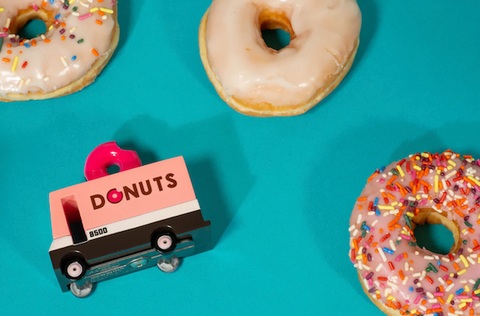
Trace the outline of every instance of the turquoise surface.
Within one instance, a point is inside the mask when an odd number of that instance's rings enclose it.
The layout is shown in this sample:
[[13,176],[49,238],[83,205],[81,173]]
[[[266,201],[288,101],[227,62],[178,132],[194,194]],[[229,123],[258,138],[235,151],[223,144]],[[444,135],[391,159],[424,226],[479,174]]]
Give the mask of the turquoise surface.
[[[198,53],[197,31],[200,20],[210,4],[210,0],[165,1],[143,0],[119,2],[121,40],[114,57],[94,84],[75,94],[52,100],[21,103],[2,103],[0,111],[0,315],[109,315],[161,314],[166,315],[382,315],[363,293],[348,255],[348,221],[354,204],[369,176],[377,168],[416,152],[452,150],[480,158],[478,114],[480,2],[476,0],[437,0],[405,1],[359,0],[363,16],[360,49],[350,73],[330,96],[304,115],[287,118],[253,118],[236,113],[219,98],[204,72]],[[211,219],[216,246],[212,251],[186,258],[179,270],[172,274],[164,274],[153,268],[101,283],[90,298],[78,299],[59,289],[47,251],[52,241],[48,199],[49,192],[82,182],[85,158],[97,145],[114,139],[124,148],[137,150],[144,164],[180,155],[185,157],[205,218]]]

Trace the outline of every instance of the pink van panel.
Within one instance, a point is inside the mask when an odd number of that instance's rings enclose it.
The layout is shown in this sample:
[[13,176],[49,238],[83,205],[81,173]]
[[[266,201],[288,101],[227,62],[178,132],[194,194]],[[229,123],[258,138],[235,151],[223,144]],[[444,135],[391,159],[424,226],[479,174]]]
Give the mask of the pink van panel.
[[70,235],[67,220],[78,220],[79,213],[85,230],[91,229],[167,207],[186,202],[196,199],[194,191],[183,157],[176,157],[118,173],[62,189],[50,193],[50,204],[53,239]]

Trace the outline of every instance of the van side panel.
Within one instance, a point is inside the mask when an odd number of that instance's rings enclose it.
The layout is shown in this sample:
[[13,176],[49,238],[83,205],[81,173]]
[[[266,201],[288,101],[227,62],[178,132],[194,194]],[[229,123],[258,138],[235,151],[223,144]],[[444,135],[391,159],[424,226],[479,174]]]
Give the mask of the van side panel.
[[84,229],[88,230],[115,222],[151,212],[157,210],[196,199],[192,184],[183,157],[176,157],[118,173],[63,189],[50,193],[50,202],[52,225],[52,231],[54,239],[70,235],[61,200],[66,197],[74,195],[77,203]]
[[[185,234],[189,234],[193,231],[210,227],[210,221],[204,221],[200,209],[186,214],[156,222],[122,232],[110,235],[77,245],[73,245],[56,249],[49,252],[54,269],[60,269],[62,259],[66,255],[72,253],[77,253],[84,257],[89,265],[93,265],[143,250],[151,248],[152,234],[157,228],[166,227],[171,227],[179,238],[182,238]],[[194,236],[194,241],[198,246],[199,250],[204,251],[211,248],[210,236],[210,232],[201,236]]]

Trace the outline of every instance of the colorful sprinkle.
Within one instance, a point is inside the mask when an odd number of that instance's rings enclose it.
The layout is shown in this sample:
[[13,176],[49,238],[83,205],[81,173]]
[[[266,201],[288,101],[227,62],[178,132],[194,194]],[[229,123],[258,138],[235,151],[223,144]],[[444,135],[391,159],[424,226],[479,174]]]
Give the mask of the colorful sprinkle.
[[113,14],[115,12],[113,10],[104,8],[100,8],[101,11],[109,14]]
[[18,64],[19,57],[17,55],[14,59],[14,60],[11,71],[14,72],[15,72]]
[[83,20],[88,18],[94,15],[92,14],[94,13],[90,13],[83,15],[79,16],[78,20],[79,18],[79,20]]

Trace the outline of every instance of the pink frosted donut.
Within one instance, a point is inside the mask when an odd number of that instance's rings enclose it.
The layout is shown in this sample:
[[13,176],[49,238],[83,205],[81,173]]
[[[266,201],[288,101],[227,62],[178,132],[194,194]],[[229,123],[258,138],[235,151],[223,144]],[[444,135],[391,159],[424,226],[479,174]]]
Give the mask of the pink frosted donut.
[[[85,178],[89,181],[109,175],[107,169],[108,168],[113,165],[119,166],[120,171],[124,171],[136,168],[142,165],[140,158],[135,151],[124,150],[119,147],[116,142],[112,141],[97,146],[89,155],[86,160],[84,171]],[[121,200],[121,195],[116,194],[119,192],[110,191],[108,195],[110,201],[114,201],[117,202]]]
[[[438,154],[424,153],[412,155],[378,170],[369,178],[366,186],[355,204],[350,221],[350,246],[349,257],[356,268],[366,295],[387,315],[480,315],[480,219],[480,160],[475,161],[471,156],[464,156],[448,151]],[[448,255],[433,253],[417,245],[414,230],[416,225],[427,224],[442,224],[452,232],[455,241]]]
[[[201,22],[199,33],[200,55],[208,76],[222,99],[234,109],[244,114],[256,116],[280,116],[297,115],[305,112],[329,94],[341,81],[352,65],[358,45],[361,22],[361,15],[356,0],[214,0]],[[279,51],[267,47],[260,32],[264,29],[281,29],[290,34],[290,44]]]

